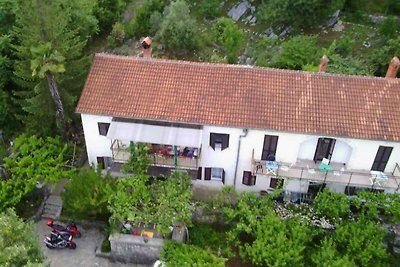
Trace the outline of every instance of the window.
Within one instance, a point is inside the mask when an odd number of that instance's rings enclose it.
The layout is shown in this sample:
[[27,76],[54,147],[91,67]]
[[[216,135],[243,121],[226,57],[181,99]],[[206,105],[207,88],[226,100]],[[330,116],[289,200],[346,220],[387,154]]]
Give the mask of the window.
[[106,136],[108,132],[109,126],[110,128],[110,123],[103,123],[99,122],[98,124],[99,134],[103,136]]
[[215,150],[223,150],[229,147],[229,134],[210,133],[210,146]]
[[256,184],[256,176],[253,176],[251,172],[249,171],[244,171],[243,173],[243,177],[242,184],[250,186],[252,186]]
[[270,188],[282,188],[282,187],[284,183],[284,179],[280,178],[271,178],[270,183]]
[[221,168],[205,168],[205,180],[211,180],[222,181],[224,184],[225,182],[225,171]]
[[372,166],[371,170],[375,171],[379,171],[384,172],[385,168],[390,156],[393,149],[393,147],[379,146],[375,159]]
[[261,159],[264,160],[269,160],[275,157],[277,147],[278,137],[279,136],[265,135]]

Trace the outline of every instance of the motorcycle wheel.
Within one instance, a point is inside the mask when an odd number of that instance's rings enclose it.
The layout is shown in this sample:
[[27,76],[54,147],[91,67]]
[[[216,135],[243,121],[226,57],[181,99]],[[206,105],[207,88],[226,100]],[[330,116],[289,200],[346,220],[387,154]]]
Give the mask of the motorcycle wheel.
[[68,247],[71,249],[76,249],[76,244],[75,243],[71,243],[71,245],[70,243]]
[[50,249],[54,249],[54,247],[48,244],[46,244],[46,247]]

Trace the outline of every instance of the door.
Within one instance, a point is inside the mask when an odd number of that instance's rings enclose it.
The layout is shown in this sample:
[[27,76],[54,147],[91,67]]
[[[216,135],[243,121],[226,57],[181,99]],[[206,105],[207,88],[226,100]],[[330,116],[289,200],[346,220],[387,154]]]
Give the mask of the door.
[[379,146],[375,159],[372,166],[371,170],[375,171],[379,171],[384,172],[387,163],[390,157],[393,147]]
[[322,161],[323,158],[326,158],[330,160],[332,156],[336,140],[331,138],[319,138],[318,141],[314,157],[314,162],[321,161]]
[[265,135],[262,153],[261,159],[264,160],[271,160],[267,158],[270,156],[271,158],[272,156],[275,157],[276,155],[277,144],[278,140],[278,136],[266,135]]

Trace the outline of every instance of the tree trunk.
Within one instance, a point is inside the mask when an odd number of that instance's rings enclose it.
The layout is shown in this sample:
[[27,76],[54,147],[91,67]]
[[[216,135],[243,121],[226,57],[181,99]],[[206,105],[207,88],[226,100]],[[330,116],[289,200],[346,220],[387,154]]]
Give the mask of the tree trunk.
[[64,141],[67,141],[66,126],[65,118],[64,115],[64,111],[62,103],[60,96],[55,78],[53,74],[47,71],[46,76],[50,92],[54,102],[56,110],[56,114],[60,124],[61,129],[60,129],[62,137],[63,137]]

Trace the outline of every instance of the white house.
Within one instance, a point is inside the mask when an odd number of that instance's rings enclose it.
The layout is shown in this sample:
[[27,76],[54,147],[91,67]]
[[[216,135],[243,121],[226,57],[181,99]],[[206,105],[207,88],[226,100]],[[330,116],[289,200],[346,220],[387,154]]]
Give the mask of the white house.
[[284,187],[295,199],[301,196],[312,197],[324,185],[335,191],[351,194],[362,188],[392,192],[400,192],[400,80],[395,78],[399,63],[394,58],[387,78],[338,75],[234,65],[214,64],[97,54],[95,58],[76,111],[81,114],[89,161],[95,165],[102,163],[106,168],[125,161],[129,155],[128,148],[130,142],[143,142],[148,144],[151,151],[149,155],[153,165],[197,171],[193,183],[216,187],[233,184],[237,190],[269,191],[280,184],[278,178],[284,179]]

